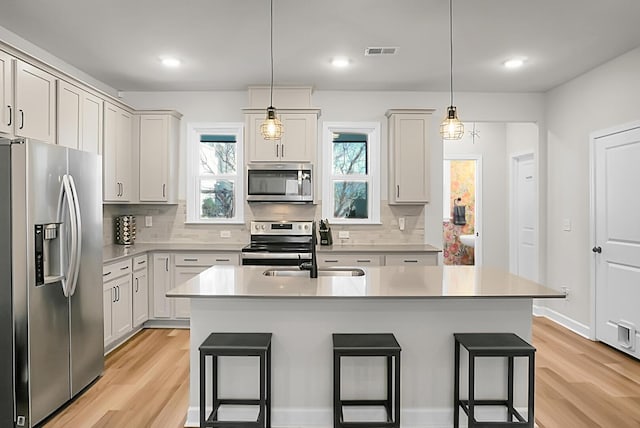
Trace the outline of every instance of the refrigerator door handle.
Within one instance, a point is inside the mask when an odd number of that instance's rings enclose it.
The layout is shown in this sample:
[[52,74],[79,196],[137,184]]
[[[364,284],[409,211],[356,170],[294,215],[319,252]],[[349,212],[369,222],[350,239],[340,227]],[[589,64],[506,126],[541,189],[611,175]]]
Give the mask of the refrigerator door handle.
[[[77,256],[76,252],[77,248],[77,230],[76,213],[71,188],[69,182],[68,175],[64,174],[62,178],[62,186],[60,194],[60,198],[58,208],[58,221],[62,223],[63,221],[63,217],[64,203],[66,202],[69,213],[71,232],[71,252],[64,278],[61,280],[63,292],[65,297],[69,297],[70,286],[73,279],[73,274],[77,260]],[[61,238],[61,244],[63,241]]]
[[73,203],[75,212],[76,228],[77,237],[76,240],[76,257],[73,274],[73,280],[70,285],[69,294],[70,296],[74,294],[76,289],[80,266],[80,261],[82,254],[82,225],[80,209],[80,203],[79,203],[77,190],[74,179],[72,175],[68,175],[69,182],[73,198]]

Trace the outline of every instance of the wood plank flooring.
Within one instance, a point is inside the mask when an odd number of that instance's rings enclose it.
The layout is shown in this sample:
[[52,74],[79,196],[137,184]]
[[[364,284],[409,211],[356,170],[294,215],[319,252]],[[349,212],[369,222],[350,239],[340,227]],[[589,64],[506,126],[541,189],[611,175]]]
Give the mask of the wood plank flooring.
[[[544,318],[534,318],[533,343],[536,348],[536,422],[540,428],[640,428],[640,362],[603,344],[587,340]],[[107,357],[104,375],[89,390],[45,424],[45,428],[182,428],[184,424],[188,405],[189,361],[189,330],[149,329],[142,332]]]

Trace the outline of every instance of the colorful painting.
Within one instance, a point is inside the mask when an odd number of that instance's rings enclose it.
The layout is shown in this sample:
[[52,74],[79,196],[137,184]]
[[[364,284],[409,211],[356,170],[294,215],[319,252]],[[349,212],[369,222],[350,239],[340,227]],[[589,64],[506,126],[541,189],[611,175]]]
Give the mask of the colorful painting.
[[475,231],[475,186],[476,164],[474,160],[450,160],[451,182],[451,194],[450,217],[453,218],[453,210],[456,203],[465,207],[465,225],[454,225],[452,221],[447,221],[443,222],[444,244],[444,265],[474,265],[474,249],[463,244],[459,241],[459,236],[465,234],[473,234]]

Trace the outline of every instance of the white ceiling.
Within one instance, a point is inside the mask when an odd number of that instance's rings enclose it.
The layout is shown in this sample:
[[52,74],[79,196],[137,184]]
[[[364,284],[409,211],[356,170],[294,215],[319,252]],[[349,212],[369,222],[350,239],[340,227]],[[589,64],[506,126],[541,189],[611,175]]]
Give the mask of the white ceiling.
[[[121,91],[206,90],[244,90],[248,85],[269,84],[269,0],[112,0],[98,1],[76,0],[1,0],[0,25],[99,80]],[[322,90],[414,90],[445,91],[449,89],[448,0],[274,0],[275,85],[306,84]],[[454,0],[454,90],[483,92],[545,91],[640,45],[640,0]],[[364,57],[364,49],[370,46],[391,46],[399,48],[396,57]],[[520,71],[506,71],[501,63],[512,55],[526,56],[529,60]],[[346,70],[333,70],[329,60],[338,54],[351,57],[352,65]],[[184,63],[179,69],[164,69],[158,60],[161,55],[175,55]]]

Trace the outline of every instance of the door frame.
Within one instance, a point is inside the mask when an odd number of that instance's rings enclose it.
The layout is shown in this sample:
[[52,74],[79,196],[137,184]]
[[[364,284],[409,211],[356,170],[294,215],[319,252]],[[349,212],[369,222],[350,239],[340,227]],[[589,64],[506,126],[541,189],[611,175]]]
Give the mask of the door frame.
[[[597,141],[601,138],[631,130],[636,128],[640,128],[640,121],[634,121],[595,131],[589,134],[589,200],[590,216],[589,223],[590,227],[589,238],[592,246],[596,246],[596,205],[595,201],[596,181],[596,160],[595,158]],[[596,341],[597,318],[596,301],[596,257],[591,253],[590,262],[590,295],[591,303],[590,308],[589,339]]]
[[[536,156],[534,150],[525,152],[512,154],[510,159],[509,184],[509,249],[509,268],[510,272],[515,274],[517,270],[517,264],[519,252],[518,247],[519,242],[516,217],[517,217],[518,174],[520,165],[520,162],[529,158],[533,161],[534,169],[535,173],[538,174],[538,168]],[[536,266],[535,268],[536,276],[533,280],[538,283],[540,277],[539,242],[539,230],[540,226],[539,217],[539,177],[536,176],[535,190],[534,201],[535,199],[534,221],[535,227],[536,253]]]
[[452,154],[443,156],[443,169],[444,167],[444,162],[454,160],[472,160],[476,162],[475,185],[475,219],[474,228],[476,235],[476,239],[474,247],[474,266],[482,266],[482,194],[482,155],[476,154]]

